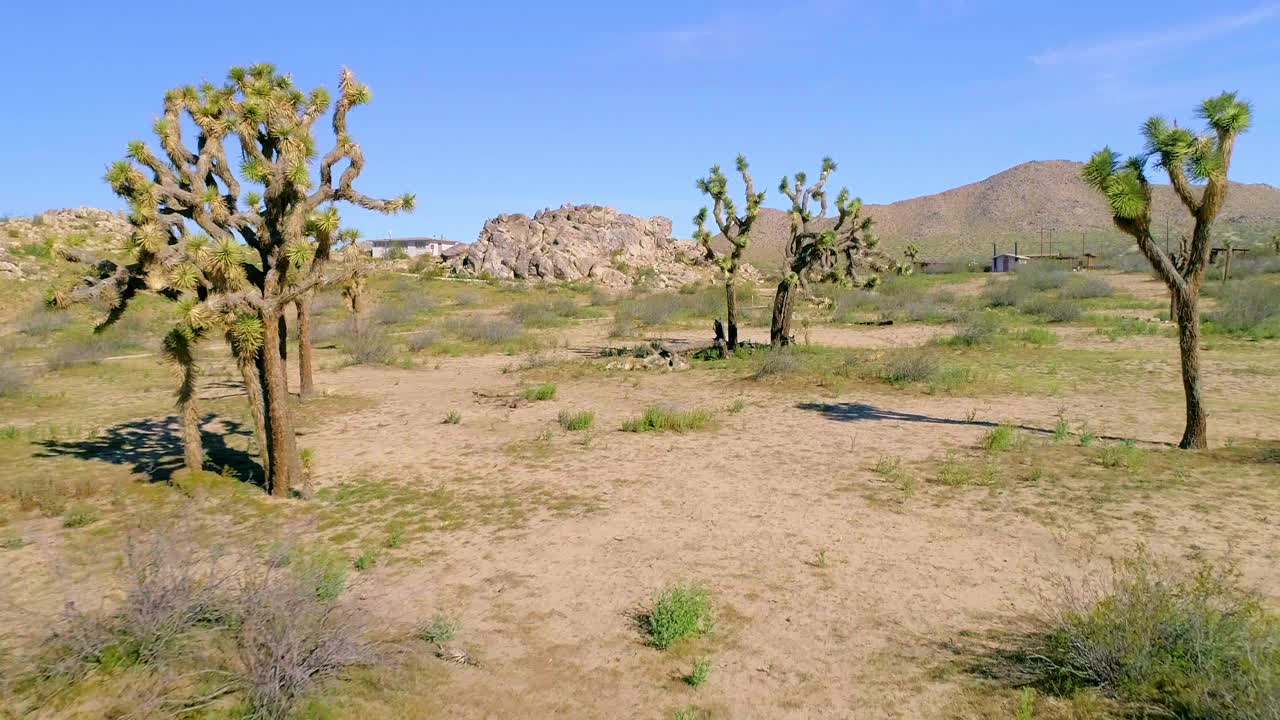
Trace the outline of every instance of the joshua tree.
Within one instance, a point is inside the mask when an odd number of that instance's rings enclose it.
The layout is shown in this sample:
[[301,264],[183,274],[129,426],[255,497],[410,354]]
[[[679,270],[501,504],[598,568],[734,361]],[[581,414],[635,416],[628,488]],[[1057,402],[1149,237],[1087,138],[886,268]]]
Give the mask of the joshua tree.
[[[823,158],[820,177],[811,187],[804,172],[797,173],[793,178],[782,177],[779,190],[791,200],[789,241],[786,250],[787,268],[775,294],[771,326],[770,342],[774,349],[792,343],[791,328],[796,291],[810,279],[848,282],[873,288],[878,282],[878,275],[860,276],[861,271],[869,269],[875,274],[895,267],[877,248],[878,241],[872,230],[873,218],[861,215],[862,201],[850,196],[847,189],[840,189],[835,202],[838,213],[833,224],[825,222],[829,204],[825,184],[837,165],[829,158]],[[813,201],[818,203],[817,214],[810,208]]]
[[[1207,415],[1201,397],[1199,349],[1200,328],[1198,303],[1210,252],[1212,224],[1225,203],[1228,189],[1228,173],[1236,137],[1250,126],[1250,106],[1232,93],[1224,93],[1202,101],[1197,114],[1208,123],[1207,133],[1199,135],[1154,116],[1143,127],[1147,152],[1123,161],[1108,146],[1093,155],[1083,171],[1084,180],[1107,198],[1116,227],[1134,238],[1140,250],[1170,290],[1179,333],[1179,345],[1186,410],[1185,427],[1179,448],[1207,448]],[[1162,251],[1151,235],[1152,192],[1145,173],[1147,162],[1152,156],[1165,171],[1177,196],[1194,220],[1191,238],[1181,262]],[[1191,181],[1204,182],[1198,194]]]
[[[745,155],[737,155],[736,168],[741,175],[745,186],[745,214],[740,216],[734,203],[727,193],[727,181],[718,164],[712,166],[708,177],[697,180],[697,187],[702,193],[711,197],[714,203],[710,212],[704,205],[694,217],[696,228],[694,235],[704,249],[706,259],[715,262],[721,269],[724,280],[726,299],[726,351],[732,354],[738,347],[738,333],[735,289],[741,258],[750,241],[750,233],[765,195],[764,191],[756,194]],[[712,245],[713,235],[705,226],[709,214],[714,220],[721,234],[729,244],[728,251],[717,251]]]
[[[323,274],[335,258],[347,261],[347,282],[351,282],[356,269],[351,263],[358,260],[351,251],[358,236],[354,229],[339,229],[339,215],[337,209],[331,206],[322,212],[314,213],[307,223],[307,234],[311,239],[309,257],[303,257],[290,271],[291,280],[297,275]],[[296,312],[299,343],[298,361],[300,399],[305,400],[314,395],[313,360],[313,344],[311,338],[311,303],[317,288],[313,287],[298,296],[294,303]]]
[[[287,495],[300,468],[289,403],[281,324],[285,309],[314,288],[341,278],[327,277],[312,265],[316,249],[307,241],[307,222],[322,204],[344,201],[387,214],[413,208],[413,195],[387,200],[371,198],[352,188],[364,165],[363,153],[347,132],[347,112],[370,99],[369,89],[343,68],[332,118],[335,146],[318,161],[318,180],[313,174],[318,156],[311,126],[330,106],[329,94],[321,87],[305,95],[270,64],[232,69],[224,86],[179,87],[165,94],[162,117],[153,125],[164,157],[157,156],[141,140],[129,144],[129,158],[112,164],[106,176],[113,189],[130,203],[132,263],[101,269],[76,291],[78,299],[91,295],[108,300],[108,323],[119,317],[138,291],[150,289],[187,302],[184,321],[193,328],[223,327],[230,335],[245,379],[251,404],[263,447],[267,486],[274,495]],[[240,146],[239,174],[231,167],[224,143],[229,140]],[[198,129],[193,151],[182,140],[184,121]],[[262,186],[262,192],[242,192],[241,180]],[[335,167],[343,167],[335,186]]]

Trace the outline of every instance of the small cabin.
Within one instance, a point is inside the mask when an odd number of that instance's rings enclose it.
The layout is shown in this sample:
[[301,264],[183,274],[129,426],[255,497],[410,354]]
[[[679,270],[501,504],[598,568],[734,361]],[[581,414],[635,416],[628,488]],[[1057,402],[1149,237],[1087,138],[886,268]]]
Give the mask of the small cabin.
[[1018,265],[1025,265],[1030,261],[1030,257],[1011,253],[1003,253],[993,256],[991,272],[1011,272],[1015,271]]

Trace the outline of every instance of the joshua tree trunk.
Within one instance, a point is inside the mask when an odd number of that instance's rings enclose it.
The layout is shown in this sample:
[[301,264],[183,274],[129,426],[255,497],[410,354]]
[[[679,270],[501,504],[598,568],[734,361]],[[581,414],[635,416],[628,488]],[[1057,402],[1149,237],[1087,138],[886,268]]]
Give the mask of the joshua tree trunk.
[[1175,295],[1179,338],[1180,359],[1186,410],[1186,422],[1183,436],[1179,444],[1182,449],[1207,449],[1207,413],[1202,402],[1200,376],[1200,355],[1199,351],[1200,331],[1197,292]]
[[278,351],[280,345],[279,326],[275,318],[264,318],[263,369],[268,440],[267,451],[269,467],[267,478],[267,488],[271,495],[285,497],[289,495],[299,462],[290,409],[285,360]]
[[772,347],[777,348],[791,344],[791,327],[794,305],[794,290],[796,284],[785,278],[779,284],[776,291],[771,321],[770,342]]
[[1229,244],[1226,249],[1224,267],[1222,277],[1222,284],[1225,286],[1230,276],[1230,271],[1233,252]]
[[726,344],[727,352],[731,354],[737,350],[738,344],[738,331],[734,276],[728,275],[725,280],[727,325],[726,330]]
[[300,398],[304,401],[312,397],[314,393],[313,366],[313,348],[311,338],[311,301],[313,292],[306,292],[295,303],[297,318],[298,342],[299,390]]
[[364,314],[363,289],[356,289],[350,296],[350,307],[352,314],[352,320],[353,332],[357,337],[363,335],[363,324],[362,319]]
[[287,361],[288,355],[287,321],[283,309],[278,316],[277,323],[279,342],[279,354],[282,361]]
[[184,453],[184,463],[187,470],[193,473],[201,471],[204,465],[204,456],[200,428],[200,419],[197,398],[197,381],[198,369],[193,362],[182,363],[180,368],[181,382],[178,394],[178,402],[181,418],[181,430]]
[[268,447],[268,434],[264,400],[262,376],[259,370],[261,357],[257,355],[248,357],[237,357],[237,363],[241,373],[253,422],[258,455],[263,474],[264,484],[269,476],[270,470]]

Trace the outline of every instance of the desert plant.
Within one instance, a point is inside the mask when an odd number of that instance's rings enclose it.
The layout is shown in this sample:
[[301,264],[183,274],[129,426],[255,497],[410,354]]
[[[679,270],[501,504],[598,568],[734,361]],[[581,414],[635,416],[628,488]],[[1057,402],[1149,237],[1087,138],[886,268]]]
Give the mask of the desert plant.
[[781,377],[793,375],[799,372],[802,368],[801,360],[790,348],[784,347],[761,354],[752,377],[756,380],[760,380],[771,377]]
[[[1179,329],[1180,360],[1186,408],[1185,428],[1178,447],[1202,449],[1207,447],[1207,415],[1201,395],[1199,296],[1206,272],[1214,222],[1225,202],[1229,185],[1228,176],[1235,140],[1249,125],[1251,108],[1234,93],[1224,93],[1202,101],[1197,113],[1207,122],[1210,131],[1203,136],[1176,125],[1171,126],[1161,117],[1151,117],[1143,127],[1148,153],[1123,161],[1108,146],[1093,155],[1083,171],[1084,180],[1106,198],[1116,227],[1134,238],[1140,250],[1170,290],[1172,307]],[[1152,192],[1144,170],[1149,156],[1156,156],[1158,166],[1168,174],[1173,190],[1195,223],[1185,254],[1173,257],[1156,244],[1152,235]],[[1190,180],[1203,180],[1205,184],[1198,197]]]
[[621,430],[628,432],[675,432],[680,433],[705,429],[711,425],[713,416],[710,411],[702,409],[684,411],[656,406],[650,406],[645,408],[640,417],[623,422]]
[[1243,720],[1274,720],[1280,707],[1280,618],[1270,611],[1263,597],[1242,585],[1238,571],[1202,560],[1195,569],[1177,568],[1153,559],[1142,549],[1131,558],[1116,562],[1109,574],[1080,581],[1061,581],[1058,599],[1047,610],[1046,631],[1032,635],[1017,655],[1031,680],[1052,692],[1070,693],[1081,687],[1093,687],[1151,715],[1192,719]]
[[349,359],[352,363],[360,365],[389,365],[395,360],[395,349],[391,339],[386,332],[375,326],[365,326],[360,333],[349,333],[338,336],[337,346]]
[[972,347],[991,344],[998,337],[1000,330],[1000,321],[994,314],[984,313],[977,313],[970,316],[961,326],[954,335],[944,341],[944,344],[961,347]]
[[1115,289],[1105,277],[1092,273],[1083,273],[1075,276],[1063,286],[1061,293],[1062,297],[1074,299],[1087,299],[1113,296]]
[[696,688],[701,686],[706,682],[710,675],[712,668],[710,658],[701,658],[695,661],[689,673],[682,678],[685,683],[692,687]]
[[1061,322],[1070,322],[1079,318],[1081,314],[1081,307],[1071,299],[1055,298],[1042,295],[1024,304],[1023,308],[1026,312],[1041,316],[1047,321],[1056,323]]
[[[742,177],[745,188],[745,214],[739,216],[735,204],[727,191],[727,181],[718,165],[712,165],[708,177],[697,180],[697,188],[712,199],[714,203],[709,213],[707,206],[702,207],[694,217],[695,229],[694,238],[702,245],[706,259],[716,263],[723,273],[726,316],[724,341],[726,354],[736,352],[738,345],[738,331],[735,287],[742,254],[749,245],[751,230],[765,196],[764,191],[756,193],[746,157],[740,154],[736,160],[736,168]],[[728,251],[718,251],[713,244],[713,235],[705,228],[709,214],[715,222],[720,234],[729,245]]]
[[555,383],[543,383],[541,384],[527,387],[521,390],[520,395],[523,399],[530,401],[545,401],[553,399],[556,395],[557,387]]
[[665,590],[656,597],[651,607],[640,619],[653,647],[664,650],[685,638],[704,634],[710,631],[714,623],[714,613],[709,592],[700,586],[689,584],[678,584]]
[[1013,447],[1016,437],[1016,429],[1010,424],[1004,423],[992,429],[982,438],[981,446],[990,453],[997,453],[1007,451]]
[[418,352],[432,348],[440,342],[440,336],[438,332],[430,329],[424,329],[409,335],[406,341],[408,349],[412,352]]
[[[837,165],[829,158],[823,158],[819,180],[809,186],[805,172],[796,173],[793,178],[783,177],[778,188],[791,202],[789,234],[784,273],[775,293],[770,334],[771,346],[776,348],[792,343],[791,325],[794,312],[795,294],[803,284],[812,279],[831,281],[838,280],[872,288],[878,281],[878,275],[861,276],[864,271],[875,273],[898,267],[877,249],[878,241],[872,230],[873,220],[868,216],[862,216],[862,200],[850,196],[847,189],[841,189],[835,200],[838,215],[833,224],[826,222],[829,205],[825,184]],[[816,201],[819,205],[816,214],[810,206]]]
[[450,410],[446,415],[442,423],[446,424],[455,425],[460,424],[462,418],[461,413],[455,410]]
[[377,564],[378,558],[377,553],[371,549],[365,549],[353,561],[353,567],[358,571],[364,571],[370,569]]
[[427,642],[437,644],[452,641],[456,636],[459,628],[456,622],[443,612],[437,612],[430,621],[419,627],[416,633],[419,638]]
[[594,413],[588,410],[575,412],[566,409],[560,411],[558,418],[559,425],[566,431],[572,432],[588,430],[593,426],[594,420]]
[[78,503],[67,509],[62,518],[62,523],[63,527],[71,529],[84,527],[97,521],[99,514],[97,510],[94,506],[82,503]]
[[879,376],[882,380],[896,386],[903,386],[915,382],[922,382],[930,380],[940,372],[940,365],[935,355],[916,349],[910,350],[900,350],[889,354],[881,364]]
[[[389,213],[413,208],[412,194],[389,200],[373,199],[352,188],[364,165],[362,152],[347,130],[347,111],[369,100],[369,90],[344,69],[340,76],[340,94],[332,114],[335,147],[320,157],[310,128],[331,104],[329,94],[320,87],[306,95],[268,63],[248,68],[232,68],[226,85],[179,86],[165,95],[162,117],[153,125],[164,155],[158,156],[140,140],[129,144],[129,159],[114,163],[105,176],[115,192],[130,202],[132,262],[122,266],[105,260],[92,263],[93,273],[73,289],[53,294],[52,301],[59,306],[96,299],[107,300],[110,306],[104,325],[116,321],[139,290],[155,289],[167,297],[180,298],[182,322],[194,328],[251,326],[261,342],[239,344],[254,360],[241,365],[259,369],[255,376],[245,375],[245,384],[258,383],[260,392],[249,392],[249,401],[263,404],[252,412],[259,437],[268,437],[263,458],[269,491],[286,497],[298,468],[283,349],[282,322],[286,308],[311,289],[338,280],[309,269],[314,250],[306,238],[307,222],[322,204],[342,201]],[[238,178],[226,153],[226,142],[236,142],[243,158]],[[194,151],[183,144],[183,127],[189,123],[198,130]],[[242,192],[241,180],[263,185],[265,192]],[[335,186],[332,169],[343,161],[347,164]],[[86,262],[92,260],[77,249],[63,253]],[[318,157],[318,180],[313,174]]]
[[513,320],[501,318],[491,319],[476,319],[452,318],[445,324],[448,331],[465,340],[484,345],[500,345],[516,341],[523,337],[525,333],[523,326]]
[[1225,289],[1218,301],[1218,308],[1209,315],[1215,330],[1266,337],[1271,337],[1280,334],[1280,285],[1265,278],[1252,278],[1233,283]]

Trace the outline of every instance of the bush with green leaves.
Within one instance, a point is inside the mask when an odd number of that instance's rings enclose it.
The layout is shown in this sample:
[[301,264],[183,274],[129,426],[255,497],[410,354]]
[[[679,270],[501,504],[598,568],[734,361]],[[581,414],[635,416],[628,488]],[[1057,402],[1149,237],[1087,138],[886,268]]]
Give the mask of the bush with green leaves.
[[437,612],[430,621],[419,627],[416,634],[421,639],[430,643],[442,643],[451,641],[457,636],[458,624],[443,612]]
[[1063,582],[1059,600],[1049,611],[1047,632],[1033,635],[1018,655],[1036,684],[1057,694],[1072,694],[1082,688],[1095,688],[1145,716],[1209,720],[1274,720],[1280,716],[1280,618],[1262,595],[1244,585],[1234,567],[1218,567],[1205,560],[1192,569],[1172,567],[1140,551],[1132,558],[1118,562],[1108,576],[1080,582]]
[[659,649],[665,650],[684,639],[705,634],[714,627],[714,610],[709,592],[699,585],[679,584],[665,590],[658,595],[649,609],[641,618],[641,623],[649,638],[650,644]]
[[639,417],[625,421],[622,426],[622,430],[628,432],[675,432],[679,433],[707,429],[712,425],[713,417],[711,411],[703,409],[681,410],[656,406],[648,406]]
[[543,383],[537,385],[526,387],[521,390],[520,395],[524,400],[531,401],[547,401],[555,398],[557,391],[557,387],[555,383]]
[[879,371],[879,377],[885,382],[899,387],[918,382],[925,382],[935,377],[940,371],[940,363],[935,355],[916,349],[904,349],[890,353],[882,362]]

